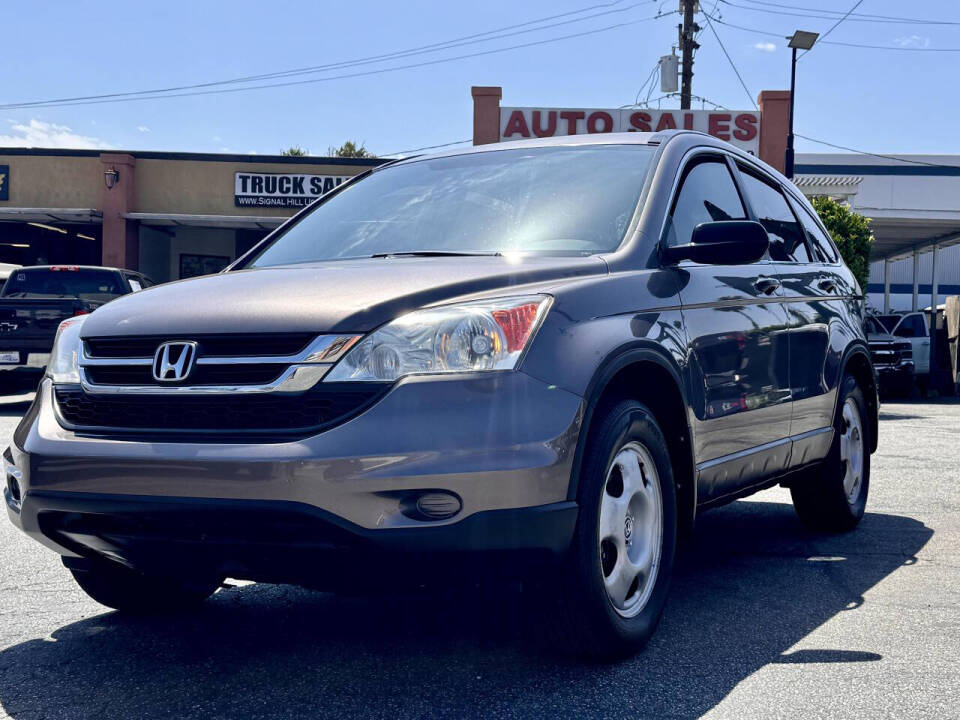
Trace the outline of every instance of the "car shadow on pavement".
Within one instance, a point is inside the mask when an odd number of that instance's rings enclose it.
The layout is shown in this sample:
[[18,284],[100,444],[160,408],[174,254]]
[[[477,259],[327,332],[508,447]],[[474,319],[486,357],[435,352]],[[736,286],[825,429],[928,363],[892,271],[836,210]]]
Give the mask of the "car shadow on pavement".
[[646,649],[633,659],[614,665],[587,664],[549,653],[533,628],[547,600],[510,591],[370,597],[336,596],[284,586],[249,585],[221,591],[196,614],[138,620],[107,613],[59,628],[48,638],[38,638],[0,651],[0,705],[14,719],[53,716],[93,718],[180,717],[454,716],[542,716],[697,717],[714,707],[741,681],[769,663],[873,662],[881,656],[869,650],[869,638],[857,637],[857,648],[790,649],[807,634],[839,613],[858,611],[868,590],[897,570],[910,566],[934,532],[913,518],[869,512],[855,533],[821,537],[802,530],[789,504],[743,500],[701,517],[695,539],[679,560],[672,595],[658,631]]

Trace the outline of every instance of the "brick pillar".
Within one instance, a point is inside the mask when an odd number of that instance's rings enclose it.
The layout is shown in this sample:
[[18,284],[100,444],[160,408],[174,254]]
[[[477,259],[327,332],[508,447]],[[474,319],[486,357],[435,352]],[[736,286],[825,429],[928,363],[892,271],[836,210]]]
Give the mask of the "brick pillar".
[[112,188],[107,188],[104,181],[102,196],[102,265],[138,270],[139,250],[138,222],[125,219],[124,214],[133,211],[135,206],[135,159],[132,155],[115,153],[101,153],[100,158],[102,171],[116,170],[120,175]]
[[500,102],[502,95],[502,87],[482,87],[475,86],[471,88],[474,105],[473,145],[496,143],[500,141]]
[[789,123],[790,91],[775,91],[767,90],[760,93],[758,99],[759,110],[761,111],[761,122],[759,142],[759,158],[782,173],[785,169],[785,156]]

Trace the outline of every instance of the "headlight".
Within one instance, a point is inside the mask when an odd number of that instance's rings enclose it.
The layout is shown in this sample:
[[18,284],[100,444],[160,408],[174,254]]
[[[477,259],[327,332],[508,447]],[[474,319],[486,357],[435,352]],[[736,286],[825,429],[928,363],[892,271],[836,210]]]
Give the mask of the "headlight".
[[80,382],[78,366],[78,361],[81,348],[80,331],[86,316],[79,316],[65,320],[59,325],[51,353],[46,373],[55,383],[76,384]]
[[400,317],[377,330],[356,345],[325,377],[327,382],[358,381],[392,381],[410,374],[437,374],[514,369],[548,309],[551,298],[542,294],[480,301],[419,310]]

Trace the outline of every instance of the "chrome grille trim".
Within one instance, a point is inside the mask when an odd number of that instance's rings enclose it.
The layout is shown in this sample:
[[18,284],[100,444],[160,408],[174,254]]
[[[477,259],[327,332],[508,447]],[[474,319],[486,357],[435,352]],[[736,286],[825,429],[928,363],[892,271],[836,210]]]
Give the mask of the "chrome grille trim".
[[[91,394],[133,394],[152,395],[165,394],[188,395],[279,393],[299,393],[311,388],[322,379],[333,365],[361,339],[361,335],[319,335],[299,354],[288,356],[200,356],[195,364],[209,366],[250,364],[288,366],[274,381],[264,384],[192,385],[119,385],[96,383],[91,381],[86,369],[96,367],[153,366],[154,357],[119,358],[91,357],[84,341],[78,363],[81,385],[84,391]],[[198,339],[202,344],[202,335]]]

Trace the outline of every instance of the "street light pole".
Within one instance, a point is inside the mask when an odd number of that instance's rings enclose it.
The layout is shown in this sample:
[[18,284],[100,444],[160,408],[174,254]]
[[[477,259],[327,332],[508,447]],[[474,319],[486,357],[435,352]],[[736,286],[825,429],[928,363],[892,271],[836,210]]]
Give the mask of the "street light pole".
[[794,175],[794,120],[795,88],[797,48],[793,47],[792,52],[790,95],[789,114],[789,125],[785,158],[785,174],[787,178],[792,180]]
[[789,40],[788,46],[792,49],[789,118],[789,124],[785,157],[785,174],[788,179],[792,179],[794,175],[794,122],[795,88],[797,53],[798,49],[809,51],[815,43],[820,34],[811,32],[797,30]]

